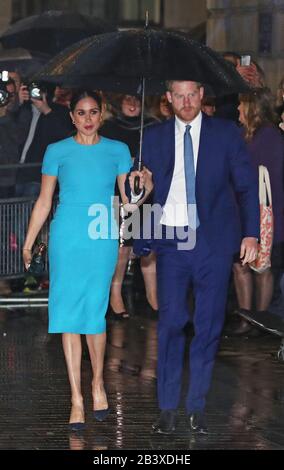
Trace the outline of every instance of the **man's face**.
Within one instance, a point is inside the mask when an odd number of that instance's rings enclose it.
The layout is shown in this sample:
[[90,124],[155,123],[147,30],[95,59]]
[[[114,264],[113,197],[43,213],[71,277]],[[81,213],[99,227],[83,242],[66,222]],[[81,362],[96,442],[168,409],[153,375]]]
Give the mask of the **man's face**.
[[8,110],[12,109],[13,105],[15,102],[17,96],[16,89],[15,85],[12,83],[8,83],[6,87],[8,92],[9,92],[9,100],[7,106],[7,110]]
[[167,97],[172,106],[175,115],[183,121],[188,123],[192,121],[199,113],[201,109],[201,101],[203,97],[204,90],[203,87],[199,87],[197,83],[192,81],[174,81],[172,84],[171,91],[167,91]]

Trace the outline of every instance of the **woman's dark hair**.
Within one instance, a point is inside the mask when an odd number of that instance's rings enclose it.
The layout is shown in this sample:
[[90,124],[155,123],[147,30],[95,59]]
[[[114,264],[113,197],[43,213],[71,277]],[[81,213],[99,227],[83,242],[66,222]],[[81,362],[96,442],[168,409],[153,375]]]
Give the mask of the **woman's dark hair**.
[[93,99],[97,103],[100,110],[101,112],[102,110],[102,98],[100,94],[94,91],[90,90],[77,90],[73,95],[73,96],[70,103],[70,108],[71,112],[74,112],[76,106],[79,101],[85,98],[89,97]]

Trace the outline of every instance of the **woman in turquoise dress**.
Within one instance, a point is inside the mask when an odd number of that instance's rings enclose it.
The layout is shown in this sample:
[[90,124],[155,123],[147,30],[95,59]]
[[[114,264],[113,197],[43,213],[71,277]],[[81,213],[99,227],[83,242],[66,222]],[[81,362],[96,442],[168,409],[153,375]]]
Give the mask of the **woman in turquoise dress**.
[[124,190],[126,176],[131,166],[131,159],[129,149],[124,143],[102,137],[98,133],[102,118],[102,101],[100,95],[90,91],[79,91],[73,98],[70,105],[70,116],[77,131],[76,135],[48,146],[43,162],[41,192],[33,210],[23,250],[25,266],[29,268],[33,244],[50,211],[57,180],[59,184],[59,203],[50,228],[49,253],[50,279],[49,306],[49,333],[62,333],[63,346],[71,389],[71,411],[69,423],[70,429],[77,430],[83,428],[85,423],[83,399],[81,388],[81,334],[85,334],[91,360],[93,373],[92,388],[94,418],[101,421],[109,414],[109,408],[103,381],[103,368],[106,339],[106,327],[105,316],[108,304],[110,286],[118,255],[118,234],[115,220],[114,187],[117,180],[123,202],[128,202]]

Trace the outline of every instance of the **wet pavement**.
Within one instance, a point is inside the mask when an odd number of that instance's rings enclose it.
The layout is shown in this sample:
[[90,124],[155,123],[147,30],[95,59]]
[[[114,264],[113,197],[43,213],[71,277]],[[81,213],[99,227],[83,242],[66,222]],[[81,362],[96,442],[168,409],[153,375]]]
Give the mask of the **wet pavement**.
[[176,433],[169,437],[152,434],[151,425],[157,415],[155,370],[156,366],[156,332],[157,318],[148,310],[142,296],[129,297],[129,309],[132,314],[129,320],[108,322],[108,342],[105,369],[105,383],[112,413],[104,423],[94,422],[92,415],[91,388],[91,368],[86,346],[83,350],[82,377],[86,416],[86,428],[81,435],[69,434],[67,425],[70,411],[70,394],[61,343],[61,335],[47,335],[47,308],[0,310],[0,366],[1,376],[0,399],[0,449],[18,450],[23,449],[101,450],[136,449],[189,449],[284,449],[284,364],[277,361],[274,356],[278,349],[280,341],[277,337],[267,334],[252,338],[223,336],[214,372],[214,378],[208,401],[207,414],[210,434],[206,437],[196,438],[191,437],[186,426],[184,410],[181,405]]

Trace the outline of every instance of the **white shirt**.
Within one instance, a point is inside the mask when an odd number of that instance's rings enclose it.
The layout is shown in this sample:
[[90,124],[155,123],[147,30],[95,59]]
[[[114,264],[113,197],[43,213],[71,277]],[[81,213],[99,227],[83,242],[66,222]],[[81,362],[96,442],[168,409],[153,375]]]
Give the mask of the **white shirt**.
[[[188,221],[186,191],[184,167],[184,138],[185,128],[188,123],[182,122],[176,115],[175,120],[175,163],[173,175],[170,188],[166,202],[163,208],[163,213],[160,222],[162,224],[170,226],[188,226]],[[196,173],[199,144],[202,118],[202,114],[200,111],[199,113],[190,124],[191,127],[190,132],[192,140],[193,148],[195,172]]]

